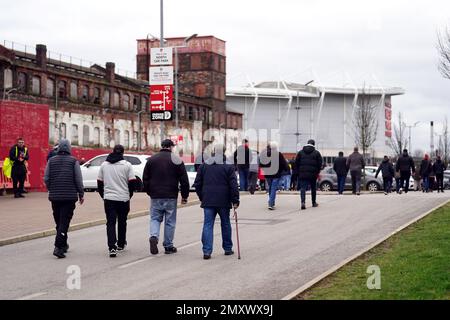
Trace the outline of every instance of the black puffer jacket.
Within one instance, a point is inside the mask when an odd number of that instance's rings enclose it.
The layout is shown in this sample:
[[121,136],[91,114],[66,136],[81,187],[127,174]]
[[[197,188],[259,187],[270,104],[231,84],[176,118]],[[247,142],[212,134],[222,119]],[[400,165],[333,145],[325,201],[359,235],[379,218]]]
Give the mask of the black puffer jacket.
[[49,159],[45,170],[44,181],[49,192],[49,201],[75,201],[84,197],[84,190],[81,171],[80,168],[79,163],[71,154],[71,149],[70,144],[67,140],[62,139],[59,144],[58,154]]
[[302,150],[298,152],[296,159],[295,165],[298,171],[298,176],[300,180],[315,180],[320,171],[322,167],[322,157],[319,151],[317,151],[313,145],[305,145]]
[[397,162],[396,165],[396,171],[405,172],[409,172],[411,169],[414,174],[415,172],[415,167],[413,159],[409,156],[407,152],[406,151],[403,155],[399,157]]

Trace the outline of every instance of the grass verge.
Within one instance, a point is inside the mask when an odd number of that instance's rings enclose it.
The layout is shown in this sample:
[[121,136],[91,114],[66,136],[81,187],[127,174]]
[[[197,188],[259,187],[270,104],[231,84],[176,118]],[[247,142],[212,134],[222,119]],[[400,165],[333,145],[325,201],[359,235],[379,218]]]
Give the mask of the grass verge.
[[[311,288],[300,294],[295,299],[306,300],[329,300],[333,299],[342,300],[354,299],[361,300],[381,300],[392,299],[415,300],[419,299],[450,300],[450,202],[444,206],[431,213],[423,219],[413,224],[353,261],[346,265],[330,276],[322,280]],[[367,280],[373,273],[367,273],[368,266],[377,265],[380,269],[381,289],[368,289],[367,283],[375,283]]]

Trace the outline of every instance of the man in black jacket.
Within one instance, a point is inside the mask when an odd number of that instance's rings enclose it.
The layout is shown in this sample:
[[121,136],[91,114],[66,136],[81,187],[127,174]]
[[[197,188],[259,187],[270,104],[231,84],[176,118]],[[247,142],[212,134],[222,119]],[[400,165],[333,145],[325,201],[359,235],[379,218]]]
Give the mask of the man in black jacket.
[[234,164],[235,164],[239,174],[239,182],[241,191],[248,191],[248,183],[250,163],[252,162],[252,154],[249,148],[247,139],[244,139],[241,146],[240,145],[234,153]]
[[395,174],[393,166],[388,156],[386,155],[385,155],[383,160],[376,172],[375,177],[376,178],[377,178],[380,171],[382,172],[383,181],[384,189],[384,194],[386,195],[391,192],[392,184],[392,178],[393,180]]
[[305,200],[306,202],[306,190],[309,184],[311,189],[312,207],[318,207],[316,200],[316,191],[317,177],[322,167],[322,157],[319,151],[315,150],[315,140],[310,139],[301,151],[298,151],[295,164],[297,168],[299,177],[299,183],[301,191],[301,209],[304,210],[306,209]]
[[60,140],[57,155],[50,158],[45,169],[44,181],[49,192],[49,199],[52,205],[54,219],[56,224],[56,232],[54,255],[59,258],[64,258],[69,246],[67,242],[68,237],[67,235],[71,219],[72,219],[76,201],[78,200],[82,205],[84,201],[84,190],[81,171],[79,164],[75,157],[71,156],[71,149],[70,142],[65,139]]
[[225,255],[233,255],[233,250],[232,235],[230,219],[230,211],[231,207],[237,208],[239,205],[239,191],[234,166],[226,163],[226,158],[224,155],[225,150],[223,145],[216,145],[214,151],[213,156],[200,166],[195,181],[194,186],[197,194],[201,202],[201,206],[204,210],[204,220],[202,236],[203,251],[204,259],[210,259],[213,249],[213,241],[214,235],[213,230],[216,216],[218,213],[221,221],[222,245]]
[[[408,154],[408,150],[404,148],[402,156],[399,157],[396,164],[396,171],[401,173],[400,174],[400,188],[404,188],[406,194],[409,190],[409,182],[411,174],[411,170],[414,175],[415,171],[415,167],[413,159]],[[400,194],[401,193],[401,189],[399,189]]]
[[342,195],[344,191],[345,183],[348,172],[348,168],[346,164],[347,163],[347,159],[342,151],[341,150],[338,154],[338,158],[335,158],[333,166],[333,170],[336,172],[337,178],[338,188],[338,192],[341,196]]
[[444,176],[444,172],[446,169],[445,165],[442,161],[440,156],[437,156],[437,158],[434,164],[433,165],[433,172],[435,173],[437,182],[437,188],[439,194],[440,190],[443,194],[444,190],[443,181]]
[[150,250],[151,254],[158,254],[158,249],[157,245],[159,239],[160,225],[164,218],[165,223],[164,232],[164,240],[163,244],[166,254],[171,254],[177,252],[177,248],[173,246],[173,241],[176,223],[177,199],[180,185],[181,189],[182,203],[187,203],[187,199],[189,195],[189,181],[184,163],[179,157],[172,153],[174,144],[170,139],[166,139],[161,143],[162,148],[159,153],[148,159],[143,174],[143,179],[144,189],[151,198],[151,204],[150,213],[151,217],[150,226]]
[[22,138],[18,138],[16,146],[15,144],[10,150],[9,155],[10,160],[13,161],[13,164],[11,172],[11,176],[13,183],[13,190],[15,198],[20,198],[24,197],[22,193],[26,193],[24,188],[24,184],[26,177],[27,172],[26,163],[29,159],[29,153],[27,147],[25,147],[24,141]]
[[424,158],[421,162],[419,170],[421,178],[422,178],[424,187],[422,192],[429,192],[430,184],[430,175],[432,172],[432,165],[430,160],[428,154],[424,154]]

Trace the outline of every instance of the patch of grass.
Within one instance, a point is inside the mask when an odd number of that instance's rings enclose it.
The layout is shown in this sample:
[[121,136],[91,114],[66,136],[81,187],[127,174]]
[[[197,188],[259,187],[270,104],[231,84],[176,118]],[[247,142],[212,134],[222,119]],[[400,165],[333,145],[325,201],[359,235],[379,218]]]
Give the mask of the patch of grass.
[[[433,212],[423,219],[408,227],[342,268],[295,298],[297,299],[328,300],[332,299],[341,300],[354,299],[361,300],[382,300],[391,299],[418,300],[422,299],[437,300],[450,300],[450,203]],[[381,289],[375,289],[371,290],[367,288],[367,280],[372,275],[366,272],[369,265],[379,265],[381,276]]]

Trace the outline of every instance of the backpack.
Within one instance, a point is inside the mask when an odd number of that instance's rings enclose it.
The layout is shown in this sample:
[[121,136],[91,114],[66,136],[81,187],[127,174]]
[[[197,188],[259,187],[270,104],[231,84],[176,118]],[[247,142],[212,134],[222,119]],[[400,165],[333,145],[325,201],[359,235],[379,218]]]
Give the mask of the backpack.
[[11,178],[11,174],[12,168],[14,162],[9,159],[11,158],[7,157],[6,157],[3,163],[2,169],[4,176],[10,179]]

